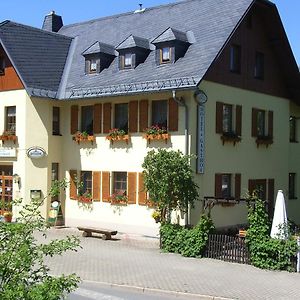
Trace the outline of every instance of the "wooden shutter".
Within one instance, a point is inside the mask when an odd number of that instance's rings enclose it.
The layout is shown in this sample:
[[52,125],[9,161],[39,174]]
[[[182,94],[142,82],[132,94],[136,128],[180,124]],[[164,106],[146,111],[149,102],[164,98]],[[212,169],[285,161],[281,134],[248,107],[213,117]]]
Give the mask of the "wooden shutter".
[[127,192],[128,200],[128,204],[136,204],[136,187],[137,173],[135,172],[128,172],[128,175],[127,180],[128,180],[127,184],[128,188]]
[[235,199],[238,200],[241,198],[241,174],[235,174]]
[[172,98],[170,98],[168,102],[169,111],[168,118],[168,130],[171,131],[178,131],[178,103]]
[[143,173],[139,173],[138,191],[138,204],[141,205],[146,205],[147,203],[147,195],[144,184]]
[[71,134],[75,134],[78,130],[78,112],[79,110],[78,105],[72,105],[71,108],[71,121],[70,130]]
[[129,104],[129,132],[133,133],[136,132],[137,132],[138,120],[138,101],[130,101]]
[[219,102],[216,102],[216,133],[221,134],[223,133],[223,103]]
[[70,177],[70,187],[69,185],[70,193],[70,199],[76,200],[77,198],[77,187],[76,183],[77,177],[77,170],[71,170],[69,171]]
[[119,70],[123,70],[124,69],[124,65],[125,61],[124,63],[125,60],[124,55],[119,55]]
[[222,174],[215,174],[215,198],[222,198]]
[[248,184],[248,190],[250,197],[254,191],[256,185],[256,181],[251,179],[249,179]]
[[100,58],[97,58],[96,63],[96,72],[99,73],[100,73]]
[[94,105],[93,114],[93,133],[96,134],[100,134],[101,132],[102,113],[102,104],[100,103],[101,104],[96,104]]
[[273,138],[273,111],[268,111],[268,136],[271,138]]
[[100,192],[101,176],[101,172],[93,172],[93,176],[92,193],[92,197],[94,201],[100,201]]
[[148,127],[148,100],[141,100],[139,104],[139,131],[142,132]]
[[252,108],[252,137],[257,137],[258,133],[257,134],[257,130],[258,114],[258,110],[254,108]]
[[269,218],[271,218],[273,217],[274,209],[274,179],[269,179],[268,182],[268,212]]
[[103,108],[103,133],[109,133],[109,132],[111,128],[111,103],[104,103]]
[[90,60],[86,59],[85,60],[85,73],[88,74],[90,73]]
[[236,135],[241,136],[242,134],[242,106],[238,105],[236,107]]
[[110,202],[110,172],[102,172],[102,201],[105,202]]

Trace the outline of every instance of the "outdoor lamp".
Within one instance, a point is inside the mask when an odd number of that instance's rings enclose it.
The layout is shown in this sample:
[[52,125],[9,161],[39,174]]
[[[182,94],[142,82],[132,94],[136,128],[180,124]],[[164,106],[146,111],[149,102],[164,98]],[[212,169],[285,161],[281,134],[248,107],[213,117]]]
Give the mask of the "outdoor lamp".
[[13,177],[14,183],[15,183],[19,184],[20,182],[20,176],[19,175],[15,173],[14,175],[13,173]]

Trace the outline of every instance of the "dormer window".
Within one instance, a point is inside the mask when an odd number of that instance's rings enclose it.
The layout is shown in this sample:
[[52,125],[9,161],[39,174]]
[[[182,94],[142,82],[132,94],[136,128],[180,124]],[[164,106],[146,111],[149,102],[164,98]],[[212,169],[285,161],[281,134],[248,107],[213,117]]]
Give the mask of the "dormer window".
[[163,47],[161,50],[160,48],[161,56],[160,62],[163,63],[170,63],[171,61],[171,47]]
[[110,45],[104,43],[96,42],[87,49],[82,53],[85,59],[85,73],[87,74],[91,74],[100,73],[103,69],[108,68],[116,56],[115,53],[114,47]]
[[0,57],[0,75],[4,75],[5,71],[5,61],[4,57]]
[[133,66],[132,53],[125,53],[124,58],[124,68],[132,68]]
[[133,69],[137,67],[140,63],[143,63],[149,54],[150,52],[150,45],[148,40],[144,38],[141,38],[136,36],[130,35],[117,46],[116,49],[119,53],[119,70],[129,69]]
[[156,59],[157,65],[172,63],[176,62],[180,58],[184,56],[190,44],[188,40],[187,33],[179,31],[169,27],[168,28],[151,42],[156,46]]

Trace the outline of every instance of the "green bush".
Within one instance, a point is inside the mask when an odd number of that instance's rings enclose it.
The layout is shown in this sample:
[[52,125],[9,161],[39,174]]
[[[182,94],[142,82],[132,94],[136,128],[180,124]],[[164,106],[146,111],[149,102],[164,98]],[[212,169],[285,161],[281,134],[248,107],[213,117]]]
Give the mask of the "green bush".
[[161,247],[163,251],[168,252],[178,253],[184,256],[189,257],[201,257],[205,249],[208,239],[208,235],[214,228],[212,220],[208,216],[203,215],[198,223],[195,227],[191,229],[187,229],[179,225],[169,224],[163,224],[160,229],[161,243]]
[[255,198],[255,205],[249,206],[248,216],[249,226],[246,237],[246,242],[249,248],[251,262],[254,266],[265,269],[278,270],[283,270],[292,271],[292,258],[295,257],[298,249],[296,240],[290,239],[286,240],[274,239],[270,237],[270,226],[265,208],[265,204],[262,200]]

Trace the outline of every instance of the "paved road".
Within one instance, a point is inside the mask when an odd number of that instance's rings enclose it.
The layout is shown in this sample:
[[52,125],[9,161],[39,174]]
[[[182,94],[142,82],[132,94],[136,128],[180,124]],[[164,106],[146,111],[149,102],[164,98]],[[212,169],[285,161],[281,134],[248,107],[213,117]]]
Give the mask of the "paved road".
[[[119,235],[116,240],[104,241],[98,238],[81,238],[83,248],[76,253],[70,252],[62,256],[51,259],[49,264],[54,274],[71,273],[75,272],[84,280],[102,283],[107,283],[122,286],[131,286],[149,289],[154,289],[212,296],[216,296],[233,299],[300,299],[300,274],[284,272],[275,272],[257,269],[251,266],[222,262],[218,260],[185,258],[175,254],[161,253],[158,247],[158,240],[127,235]],[[50,229],[49,238],[58,238],[70,234],[81,235],[75,229]]]

